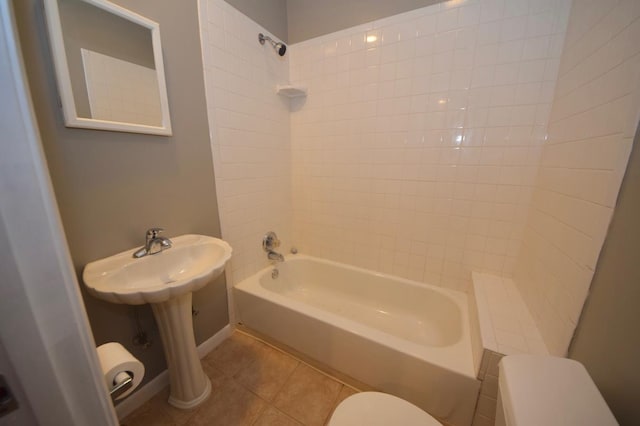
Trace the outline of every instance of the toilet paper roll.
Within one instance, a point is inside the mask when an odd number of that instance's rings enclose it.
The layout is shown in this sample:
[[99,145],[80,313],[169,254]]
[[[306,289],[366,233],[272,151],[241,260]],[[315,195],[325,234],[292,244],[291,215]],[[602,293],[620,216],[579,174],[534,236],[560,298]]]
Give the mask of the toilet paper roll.
[[144,365],[137,359],[119,343],[115,342],[111,342],[102,345],[97,348],[98,355],[105,381],[110,392],[124,377],[121,373],[126,372],[132,376],[132,387],[117,398],[119,400],[129,395],[142,381],[144,374]]

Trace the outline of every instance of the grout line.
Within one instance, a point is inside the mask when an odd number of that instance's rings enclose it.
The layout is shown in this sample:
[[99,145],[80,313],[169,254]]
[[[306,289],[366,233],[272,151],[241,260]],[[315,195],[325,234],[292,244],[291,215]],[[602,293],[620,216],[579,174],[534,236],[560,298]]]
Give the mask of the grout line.
[[[292,354],[285,351],[262,339],[247,332],[247,331],[236,328],[235,331],[240,333],[257,341],[261,342],[279,352],[296,360],[298,363],[283,383],[280,389],[276,393],[274,397],[274,401],[284,388],[291,377],[300,366],[303,365],[317,372],[323,376],[339,384],[340,386],[338,391],[332,401],[331,408],[323,420],[323,425],[326,425],[333,414],[337,405],[338,399],[342,391],[346,387],[359,392],[363,392],[354,386],[350,385],[320,369],[300,359]],[[267,401],[273,408],[299,423],[302,423],[300,421],[290,416],[286,413],[280,410],[274,404]]]
[[324,425],[327,425],[336,408],[338,404],[338,400],[343,389],[343,388],[348,385],[342,384],[342,385],[334,398],[332,402],[332,408],[327,415],[324,420]]
[[[531,207],[541,214],[549,218],[550,218],[572,230],[592,241],[599,237],[596,235],[590,235],[571,224],[566,222],[562,219],[553,214],[546,210],[533,206]],[[571,256],[565,252],[559,247],[556,247],[561,251],[568,256]],[[575,197],[569,197],[579,200],[586,201],[585,200]],[[610,207],[602,206],[610,210],[614,209]],[[575,264],[578,264],[577,260]],[[592,203],[598,205],[600,204]]]
[[[614,103],[617,102],[626,97],[633,96],[633,91],[629,91],[613,99],[611,99],[603,103],[600,103],[583,110],[575,111],[568,115],[552,119],[550,117],[548,125],[548,129],[553,125],[567,121],[588,113],[592,113],[601,108],[609,106]],[[591,137],[595,138],[602,137],[610,135],[608,134],[602,135],[598,134]]]
[[[270,406],[277,410],[277,407],[274,406],[273,403],[267,400],[246,386],[235,377],[237,373],[232,376],[228,376],[224,371],[219,368],[213,362],[213,365],[209,365],[209,367],[217,371],[222,375],[226,377],[237,385],[241,388],[249,393],[264,403],[264,407],[257,415],[255,420],[250,424],[252,425],[256,424],[256,423],[266,411]],[[188,425],[189,423],[187,422],[183,425]],[[252,363],[257,361],[255,359]],[[230,336],[233,334],[231,332]],[[201,408],[199,406],[198,410]]]
[[[238,385],[265,403],[265,408],[263,408],[252,425],[256,423],[268,408],[271,407],[283,415],[299,424],[303,424],[301,421],[281,410],[274,404],[276,397],[282,392],[290,378],[300,366],[304,364],[328,378],[337,382],[341,385],[340,390],[336,395],[333,401],[333,408],[335,408],[335,404],[343,386],[353,387],[345,384],[322,371],[307,364],[291,354],[259,338],[241,330],[236,329],[236,331],[252,339],[257,342],[261,342],[270,348],[278,352],[295,360],[297,364],[287,376],[280,387],[276,392],[272,401],[267,400],[235,379],[235,377],[229,377]],[[325,425],[328,417],[323,420]],[[333,409],[332,409],[329,414],[333,414]]]
[[297,424],[301,425],[305,425],[302,422],[296,419],[290,415],[283,411],[272,405],[273,408],[280,414],[286,417],[291,420]]
[[[601,53],[604,50],[625,31],[635,23],[640,18],[636,18],[623,28],[616,33],[612,35],[601,45],[584,57],[571,68],[565,71],[562,75],[558,75],[558,79],[565,76],[579,67],[594,56]],[[591,28],[594,29],[603,21],[615,11],[611,10],[607,14],[602,16]],[[563,51],[574,48],[579,41],[584,38],[584,35],[576,39],[572,45],[568,46],[567,45],[563,46]],[[613,68],[610,68],[602,74],[595,77],[598,78],[627,60],[626,58],[622,62],[615,64]],[[565,37],[568,32],[567,30],[565,33]]]
[[272,402],[275,402],[276,399],[280,393],[284,390],[285,386],[293,375],[300,365],[300,361],[295,358],[294,358],[297,362],[296,366],[294,367],[282,383],[275,393]]
[[[263,409],[257,414],[255,419],[254,420],[251,424],[251,425],[255,425],[258,421],[271,405],[272,404],[266,403]],[[265,401],[259,397],[259,396],[257,397],[263,401]],[[252,391],[251,393],[255,395]],[[238,384],[242,385],[239,383],[238,383]]]

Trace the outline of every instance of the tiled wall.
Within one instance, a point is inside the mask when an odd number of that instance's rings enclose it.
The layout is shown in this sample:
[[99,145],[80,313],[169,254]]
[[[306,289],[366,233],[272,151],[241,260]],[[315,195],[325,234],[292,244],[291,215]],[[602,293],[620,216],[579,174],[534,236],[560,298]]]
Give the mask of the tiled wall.
[[580,314],[614,207],[640,115],[640,2],[636,0],[603,1],[574,0],[549,124],[549,139],[544,147],[530,215],[525,232],[523,248],[517,263],[515,278],[524,299],[532,313],[551,353],[565,355]]
[[[565,46],[565,32],[572,0],[453,0],[293,45],[283,59],[256,41],[257,33],[266,31],[221,0],[200,0],[201,18],[210,125],[223,235],[235,248],[229,283],[237,282],[267,264],[259,242],[266,230],[278,231],[287,248],[291,243],[307,253],[448,287],[466,289],[473,270],[514,277],[551,353],[564,355],[583,305],[626,164],[640,108],[640,2],[633,0],[574,0]],[[290,113],[288,101],[273,94],[276,84],[289,82],[289,71],[293,82],[309,86],[308,98],[294,102]]]
[[548,355],[548,351],[532,317],[516,285],[512,279],[484,273],[473,272],[472,276],[473,286],[472,295],[476,312],[481,340],[481,345],[485,350],[489,350],[506,355],[524,354],[541,355]]
[[291,114],[295,243],[307,253],[417,280],[466,290],[472,269],[511,276],[521,242],[540,155],[545,136],[571,0],[452,0],[290,46],[291,79],[310,88],[306,102]]
[[212,148],[222,232],[222,237],[233,246],[233,257],[227,271],[230,285],[252,274],[269,263],[261,246],[262,236],[269,230],[275,231],[284,242],[290,242],[292,217],[291,198],[291,170],[289,110],[289,103],[275,94],[276,84],[288,81],[289,65],[287,56],[280,58],[269,45],[261,46],[258,42],[258,33],[269,33],[222,0],[199,0],[200,20]]

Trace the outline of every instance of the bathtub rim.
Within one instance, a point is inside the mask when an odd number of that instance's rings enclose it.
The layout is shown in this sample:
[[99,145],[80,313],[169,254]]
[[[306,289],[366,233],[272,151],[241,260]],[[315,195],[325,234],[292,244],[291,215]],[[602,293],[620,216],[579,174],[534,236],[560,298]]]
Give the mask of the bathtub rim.
[[[461,337],[455,344],[443,347],[427,347],[393,335],[345,317],[287,297],[263,287],[260,283],[260,278],[269,273],[279,265],[270,265],[237,283],[233,285],[234,291],[242,291],[266,300],[283,308],[292,310],[302,315],[325,322],[334,327],[342,328],[362,338],[371,340],[388,348],[395,350],[402,347],[402,352],[416,359],[434,364],[454,374],[458,374],[477,379],[479,363],[475,362],[471,336],[472,330],[469,322],[471,318],[468,303],[468,295],[459,291],[412,280],[330,260],[303,254],[285,255],[285,261],[308,260],[367,274],[440,293],[452,300],[458,308],[461,316]],[[450,359],[451,351],[455,354],[461,355],[460,359]]]

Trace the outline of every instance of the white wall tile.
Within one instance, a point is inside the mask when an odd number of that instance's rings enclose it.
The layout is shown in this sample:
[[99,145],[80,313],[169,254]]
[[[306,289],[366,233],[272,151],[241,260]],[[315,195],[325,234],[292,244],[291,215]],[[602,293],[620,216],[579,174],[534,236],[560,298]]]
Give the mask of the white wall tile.
[[[275,94],[275,86],[289,81],[289,54],[282,59],[266,45],[262,47],[257,41],[257,34],[268,32],[222,0],[201,0],[199,5],[201,13],[200,21],[213,159],[218,195],[222,233],[222,237],[230,243],[234,251],[228,274],[230,286],[268,264],[261,246],[262,235],[269,230],[276,231],[287,248],[291,245],[292,210],[291,203],[291,153],[289,135],[289,106]],[[340,45],[341,52],[346,47]]]
[[[628,148],[640,114],[640,58],[637,40],[640,35],[640,6],[636,0],[624,0],[613,3],[574,0],[566,38],[566,44],[559,63],[560,72],[551,111],[547,142],[542,149],[539,171],[523,242],[523,248],[516,262],[515,279],[551,353],[565,355],[586,296],[611,216],[629,154]],[[555,24],[551,25],[551,17],[543,15],[532,16],[530,34],[555,31]],[[550,49],[557,55],[559,41],[551,41]]]
[[[483,0],[436,5],[373,22],[368,28],[354,28],[292,45],[291,74],[295,81],[310,87],[310,98],[322,98],[322,103],[307,104],[291,116],[292,157],[302,162],[293,166],[294,241],[305,252],[458,289],[467,289],[472,269],[511,275],[523,231],[539,154],[544,140],[533,136],[533,126],[546,127],[550,100],[541,96],[545,82],[553,89],[555,77],[546,64],[558,56],[551,47],[556,35],[563,40],[564,30],[555,31],[554,13],[566,10],[569,0],[554,0],[530,12],[528,1],[510,5],[501,0]],[[337,89],[331,50],[304,67],[309,58],[297,59],[298,54],[337,44],[344,39],[359,40],[361,54],[345,53],[349,63],[360,64],[351,70],[348,85]],[[359,256],[352,243],[370,235],[387,242],[367,247],[367,256]],[[400,249],[418,245],[429,254],[424,262]],[[403,187],[421,188],[416,192],[400,198]],[[355,186],[353,180],[372,180],[369,185]],[[325,179],[325,184],[318,186],[318,177]],[[367,44],[368,34],[377,39]]]
[[[551,353],[563,355],[579,317],[624,172],[640,111],[640,18],[640,2],[621,0],[616,3],[570,0],[506,0],[451,1],[376,21],[290,46],[284,60],[254,41],[257,33],[266,31],[221,0],[201,0],[201,29],[213,151],[223,235],[233,245],[232,281],[242,279],[266,264],[258,242],[265,231],[275,229],[287,245],[294,244],[307,253],[452,288],[467,290],[471,269],[509,276],[515,272],[516,283]],[[289,80],[309,86],[309,95],[300,108],[292,110],[274,94],[275,85]],[[504,348],[515,351],[524,343],[502,334]],[[526,345],[544,347],[540,341],[525,341]]]

